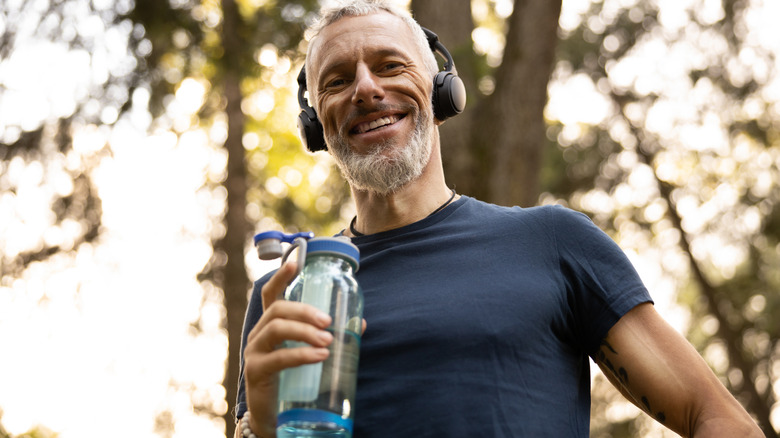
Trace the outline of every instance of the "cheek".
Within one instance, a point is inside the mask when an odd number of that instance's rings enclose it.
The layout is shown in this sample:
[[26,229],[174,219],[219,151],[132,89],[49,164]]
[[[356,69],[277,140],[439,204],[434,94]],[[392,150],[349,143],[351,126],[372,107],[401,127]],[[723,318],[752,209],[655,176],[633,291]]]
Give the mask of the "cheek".
[[338,122],[337,118],[338,114],[338,106],[329,99],[323,99],[318,102],[318,106],[322,112],[318,113],[318,117],[323,126],[325,135],[327,135],[338,132]]
[[413,87],[414,93],[413,97],[419,104],[423,108],[427,108],[432,109],[431,94],[433,83],[433,79],[428,76],[424,76],[420,74],[415,74],[412,81],[415,86]]

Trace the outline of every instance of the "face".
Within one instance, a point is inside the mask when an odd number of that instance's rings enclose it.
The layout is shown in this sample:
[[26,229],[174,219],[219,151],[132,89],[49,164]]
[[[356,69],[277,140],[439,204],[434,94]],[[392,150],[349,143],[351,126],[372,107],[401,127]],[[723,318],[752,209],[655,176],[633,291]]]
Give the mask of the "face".
[[329,148],[346,178],[353,188],[386,194],[395,191],[420,176],[429,160],[434,126],[430,96],[432,79],[415,44],[411,31],[401,19],[388,13],[378,13],[365,16],[344,18],[324,28],[314,43],[310,56],[309,71],[313,74],[311,82],[316,89],[316,105]]

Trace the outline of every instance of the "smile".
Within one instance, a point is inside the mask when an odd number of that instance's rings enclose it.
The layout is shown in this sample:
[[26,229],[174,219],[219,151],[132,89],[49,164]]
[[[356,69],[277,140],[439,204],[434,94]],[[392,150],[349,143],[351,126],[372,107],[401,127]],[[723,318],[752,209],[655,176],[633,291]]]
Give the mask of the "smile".
[[381,128],[385,126],[391,125],[395,123],[405,117],[405,115],[390,115],[368,122],[364,122],[359,124],[354,127],[352,131],[355,133],[360,134],[373,130]]

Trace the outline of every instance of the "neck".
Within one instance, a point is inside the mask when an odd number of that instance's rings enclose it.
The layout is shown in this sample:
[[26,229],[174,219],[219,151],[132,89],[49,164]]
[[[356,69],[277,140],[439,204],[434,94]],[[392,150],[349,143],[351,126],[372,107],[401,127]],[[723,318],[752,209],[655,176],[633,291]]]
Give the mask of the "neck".
[[372,234],[402,227],[425,218],[452,198],[453,190],[447,187],[444,177],[438,145],[433,148],[431,157],[421,176],[395,192],[385,195],[381,195],[374,192],[366,191],[352,190],[358,212],[352,227],[361,234]]

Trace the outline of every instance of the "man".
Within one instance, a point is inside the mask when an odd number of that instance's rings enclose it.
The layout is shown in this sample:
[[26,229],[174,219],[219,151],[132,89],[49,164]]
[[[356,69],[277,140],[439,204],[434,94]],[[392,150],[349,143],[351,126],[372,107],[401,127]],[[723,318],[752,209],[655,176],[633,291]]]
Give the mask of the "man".
[[[361,268],[357,275],[365,295],[365,319],[355,411],[355,437],[587,436],[589,431],[589,355],[631,401],[671,429],[684,436],[729,437],[763,436],[751,418],[715,377],[694,349],[657,314],[643,285],[619,247],[582,215],[560,207],[504,208],[457,195],[446,184],[441,164],[439,136],[431,98],[436,62],[423,33],[409,15],[380,1],[352,0],[351,5],[324,11],[320,29],[310,45],[306,61],[307,89],[322,125],[327,146],[351,187],[358,213],[345,232],[361,250]],[[238,419],[250,412],[248,427],[257,437],[274,437],[276,377],[282,369],[325,360],[333,337],[325,331],[330,319],[310,306],[278,299],[296,271],[293,262],[257,282],[247,313]],[[312,347],[289,349],[276,348],[285,340],[304,341]]]

